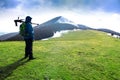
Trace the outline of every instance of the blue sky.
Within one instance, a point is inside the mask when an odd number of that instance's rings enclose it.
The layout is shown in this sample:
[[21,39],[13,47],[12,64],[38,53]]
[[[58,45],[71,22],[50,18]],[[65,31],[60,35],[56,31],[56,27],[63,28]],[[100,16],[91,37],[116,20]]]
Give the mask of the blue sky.
[[[15,27],[13,22],[11,22],[19,16],[21,18],[25,18],[25,16],[29,15],[33,17],[33,21],[38,23],[42,23],[48,20],[57,16],[63,16],[77,23],[83,24],[88,26],[98,28],[100,27],[112,29],[117,31],[120,25],[119,23],[120,17],[120,0],[0,0],[0,17],[1,17],[0,21],[0,25],[4,26],[5,27],[0,27],[0,32],[8,32],[17,31],[18,29],[18,27]],[[8,28],[8,26],[10,27],[12,28]],[[112,27],[115,26],[117,27]]]

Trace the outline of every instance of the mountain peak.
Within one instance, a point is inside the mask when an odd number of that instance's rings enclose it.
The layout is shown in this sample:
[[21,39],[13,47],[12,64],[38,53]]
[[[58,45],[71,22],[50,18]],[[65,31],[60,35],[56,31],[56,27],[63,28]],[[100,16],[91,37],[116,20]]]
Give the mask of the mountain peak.
[[54,18],[59,19],[63,17],[64,16],[59,16]]
[[58,18],[59,19],[55,22],[62,23],[74,23],[72,21],[68,20],[69,19],[62,17],[64,16],[60,16],[56,18]]
[[49,25],[57,23],[71,23],[69,24],[74,23],[72,21],[68,20],[69,19],[62,17],[64,16],[60,16],[56,17],[42,24],[43,25]]

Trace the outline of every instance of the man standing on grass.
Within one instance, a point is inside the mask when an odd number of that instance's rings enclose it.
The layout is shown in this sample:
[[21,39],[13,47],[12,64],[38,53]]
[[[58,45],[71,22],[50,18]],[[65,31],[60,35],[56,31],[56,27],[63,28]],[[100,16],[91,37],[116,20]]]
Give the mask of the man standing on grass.
[[31,23],[32,18],[29,16],[27,16],[25,20],[26,21],[22,23],[20,27],[24,24],[25,28],[24,26],[25,31],[25,35],[23,36],[25,41],[25,46],[26,44],[25,49],[25,57],[23,58],[25,58],[29,57],[29,61],[30,60],[36,59],[33,57],[33,51],[32,50],[34,49],[32,49],[34,37],[34,33]]

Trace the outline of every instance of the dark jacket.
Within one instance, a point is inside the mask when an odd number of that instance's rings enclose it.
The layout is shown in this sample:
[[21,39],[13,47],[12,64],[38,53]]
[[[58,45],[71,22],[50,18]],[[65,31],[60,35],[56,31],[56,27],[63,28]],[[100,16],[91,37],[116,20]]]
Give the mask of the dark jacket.
[[33,19],[29,16],[27,16],[25,21],[26,25],[26,33],[29,35],[24,36],[24,39],[34,39],[34,31],[31,24],[31,19]]

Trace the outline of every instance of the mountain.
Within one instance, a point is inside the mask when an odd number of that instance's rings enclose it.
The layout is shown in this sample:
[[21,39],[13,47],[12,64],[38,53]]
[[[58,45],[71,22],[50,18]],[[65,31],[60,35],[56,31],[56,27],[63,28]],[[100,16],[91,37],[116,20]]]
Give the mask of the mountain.
[[71,21],[61,16],[59,16],[57,17],[52,19],[44,23],[37,27],[40,28],[38,27],[43,28],[44,27],[50,29],[55,32],[58,31],[64,30],[68,30],[77,29],[78,27],[78,25]]
[[96,30],[104,32],[109,33],[113,35],[117,35],[120,36],[120,33],[109,29],[99,28],[101,29],[96,29]]
[[0,32],[0,36],[6,33],[4,33],[4,32]]
[[23,39],[19,34],[18,32],[14,32],[14,33],[3,34],[5,35],[0,36],[0,41],[1,41],[8,40],[6,41],[15,40],[23,40]]
[[[46,38],[52,37],[53,36],[55,32],[65,30],[82,29],[80,30],[95,30],[104,32],[109,33],[113,34],[111,35],[116,35],[120,36],[120,33],[107,29],[102,29],[104,28],[97,29],[91,28],[87,26],[79,24],[75,24],[75,23],[61,16],[57,16],[59,17],[56,17],[41,24],[39,26],[35,26],[34,29],[35,34],[34,37],[35,35],[35,40],[40,40]],[[18,32],[14,32],[16,33],[10,33],[0,36],[0,41],[14,41],[23,40],[22,36],[20,36]]]
[[53,25],[53,24],[62,23],[71,24],[75,26],[76,26],[78,25],[73,22],[67,19],[62,16],[57,16],[59,17],[56,17],[42,24],[42,26]]
[[94,29],[87,26],[79,24],[78,25],[78,29],[86,30],[90,29],[92,30]]
[[[71,21],[61,16],[59,16],[54,18],[50,20],[49,20],[46,22],[45,22],[38,26],[34,27],[35,36],[35,40],[40,40],[45,38],[52,37],[53,36],[55,32],[63,30],[69,30],[78,29],[78,25]],[[19,32],[14,32],[16,33],[10,33],[0,36],[0,41],[9,40],[7,41],[16,40],[23,40],[23,38],[17,33]]]

